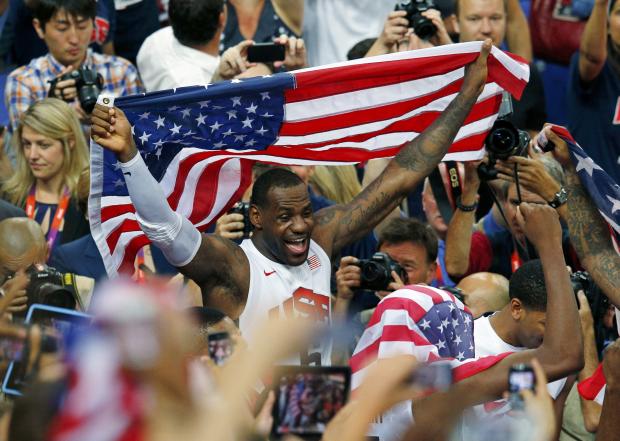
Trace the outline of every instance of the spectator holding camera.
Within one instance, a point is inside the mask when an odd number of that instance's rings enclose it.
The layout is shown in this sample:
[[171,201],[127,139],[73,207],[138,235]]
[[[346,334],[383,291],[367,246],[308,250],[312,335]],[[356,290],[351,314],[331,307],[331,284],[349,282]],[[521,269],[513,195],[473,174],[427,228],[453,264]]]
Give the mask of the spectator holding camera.
[[71,103],[81,121],[86,120],[100,92],[105,91],[117,96],[129,95],[139,93],[143,90],[136,68],[130,62],[118,57],[94,53],[88,46],[91,40],[96,12],[96,0],[41,0],[36,3],[33,12],[34,17],[33,24],[39,37],[45,41],[49,52],[44,56],[34,59],[27,65],[14,70],[8,77],[5,92],[5,101],[9,114],[11,131],[16,131],[20,116],[35,102],[47,97],[55,97]]
[[53,98],[49,98],[37,102],[27,109],[21,117],[12,141],[16,159],[16,168],[12,176],[3,182],[1,188],[5,198],[14,204],[24,208],[28,217],[37,220],[46,235],[50,252],[58,244],[69,242],[89,233],[89,226],[86,217],[85,208],[88,191],[88,148],[76,114],[66,102]]

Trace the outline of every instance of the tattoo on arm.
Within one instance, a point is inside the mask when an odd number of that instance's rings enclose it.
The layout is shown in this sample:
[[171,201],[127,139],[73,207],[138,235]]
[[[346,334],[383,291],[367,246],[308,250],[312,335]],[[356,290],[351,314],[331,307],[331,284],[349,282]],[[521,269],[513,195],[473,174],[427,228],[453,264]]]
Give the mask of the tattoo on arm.
[[[578,177],[574,171],[569,171],[565,174],[567,178],[568,208],[567,223],[568,223],[571,241],[579,257],[586,268],[591,274],[597,284],[601,285],[606,294],[610,296],[609,289],[613,290],[617,293],[620,288],[620,258],[613,248],[606,223],[597,211],[585,190],[581,185]],[[615,303],[619,302],[620,296],[616,299],[611,299]],[[604,286],[610,288],[605,290]]]
[[395,158],[395,162],[402,168],[419,173],[425,176],[431,173],[447,152],[455,137],[473,106],[477,97],[466,97],[460,92],[456,97],[431,125],[423,133],[402,149]]

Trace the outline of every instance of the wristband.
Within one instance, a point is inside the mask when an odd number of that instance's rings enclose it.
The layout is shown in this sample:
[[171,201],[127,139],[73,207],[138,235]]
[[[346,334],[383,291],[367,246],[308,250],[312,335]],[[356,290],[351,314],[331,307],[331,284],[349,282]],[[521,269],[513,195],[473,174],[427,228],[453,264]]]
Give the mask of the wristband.
[[547,203],[553,208],[556,209],[561,206],[567,202],[568,196],[566,189],[562,186],[560,190],[555,194],[553,199]]
[[456,197],[456,204],[457,208],[464,212],[472,212],[476,210],[478,206],[478,204],[476,201],[474,204],[470,205],[463,205],[461,202],[461,196]]

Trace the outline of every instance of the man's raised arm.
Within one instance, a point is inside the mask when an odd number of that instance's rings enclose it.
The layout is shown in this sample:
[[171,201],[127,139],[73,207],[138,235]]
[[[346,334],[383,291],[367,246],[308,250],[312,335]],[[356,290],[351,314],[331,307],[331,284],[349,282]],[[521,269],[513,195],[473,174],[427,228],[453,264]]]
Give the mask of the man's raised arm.
[[434,122],[414,140],[402,148],[395,158],[391,160],[383,172],[350,203],[331,207],[321,210],[316,216],[316,225],[313,237],[328,253],[334,254],[344,246],[361,238],[369,232],[388,214],[399,204],[401,200],[421,182],[438,164],[445,155],[484,87],[487,76],[487,59],[491,49],[491,40],[483,42],[482,51],[476,61],[466,67],[464,79],[460,92],[450,104]]
[[[186,218],[172,210],[167,202],[165,194],[146,166],[134,143],[129,122],[121,110],[97,104],[93,110],[91,132],[93,140],[103,147],[115,153],[120,163],[130,197],[136,210],[136,216],[141,228],[150,240],[160,249],[171,264],[179,268],[182,273],[201,285],[211,276],[218,273],[222,278],[229,274],[239,287],[244,284],[249,284],[249,280],[243,279],[243,274],[248,272],[248,260],[235,243],[213,235],[202,235]],[[231,267],[239,270],[232,275]]]

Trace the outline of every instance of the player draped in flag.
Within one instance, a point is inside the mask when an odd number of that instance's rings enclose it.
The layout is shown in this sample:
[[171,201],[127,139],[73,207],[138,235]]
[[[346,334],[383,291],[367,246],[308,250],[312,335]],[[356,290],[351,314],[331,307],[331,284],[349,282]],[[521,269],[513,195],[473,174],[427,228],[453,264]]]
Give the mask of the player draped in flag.
[[[336,255],[342,247],[359,239],[370,232],[411,191],[434,169],[447,152],[483,89],[487,78],[487,60],[492,45],[486,41],[476,61],[467,66],[460,92],[440,116],[419,136],[405,145],[388,165],[383,173],[349,204],[332,206],[313,214],[307,188],[297,176],[286,170],[278,169],[265,173],[255,182],[251,199],[250,218],[255,228],[253,236],[239,245],[215,235],[202,234],[185,218],[170,208],[161,189],[148,170],[135,145],[128,120],[119,109],[97,106],[93,113],[92,124],[93,140],[116,154],[121,165],[128,191],[136,210],[136,216],[141,228],[148,237],[182,273],[196,282],[202,290],[204,304],[221,310],[234,319],[238,318],[242,333],[251,341],[254,328],[268,317],[280,314],[305,316],[328,324],[330,315],[329,277],[331,265],[330,257]],[[330,348],[323,345],[308,353],[300,354],[299,364],[329,364]]]

